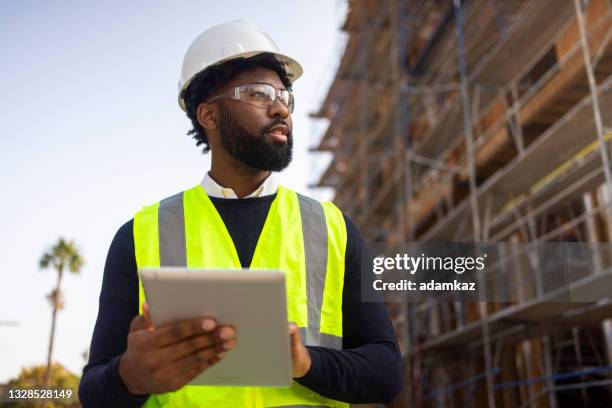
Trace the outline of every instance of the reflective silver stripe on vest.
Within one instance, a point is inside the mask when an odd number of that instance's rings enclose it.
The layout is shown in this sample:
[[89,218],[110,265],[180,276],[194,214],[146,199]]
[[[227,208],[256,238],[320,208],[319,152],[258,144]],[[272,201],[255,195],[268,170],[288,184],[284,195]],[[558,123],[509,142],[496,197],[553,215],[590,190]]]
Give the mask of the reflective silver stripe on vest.
[[304,341],[305,345],[314,346],[321,346],[338,350],[342,350],[342,337],[335,336],[330,334],[322,333],[318,331],[315,331],[309,328],[301,327],[300,326],[299,330],[302,340],[309,339],[311,343],[307,343]]
[[297,194],[301,214],[306,266],[306,277],[308,312],[307,328],[301,328],[302,339],[307,346],[323,346],[338,349],[342,349],[342,339],[338,337],[320,333],[321,313],[327,268],[328,246],[327,226],[322,205],[316,200]]
[[159,205],[158,214],[159,247],[160,261],[160,266],[172,266],[187,267],[186,252],[185,227],[183,197],[183,192],[162,200]]

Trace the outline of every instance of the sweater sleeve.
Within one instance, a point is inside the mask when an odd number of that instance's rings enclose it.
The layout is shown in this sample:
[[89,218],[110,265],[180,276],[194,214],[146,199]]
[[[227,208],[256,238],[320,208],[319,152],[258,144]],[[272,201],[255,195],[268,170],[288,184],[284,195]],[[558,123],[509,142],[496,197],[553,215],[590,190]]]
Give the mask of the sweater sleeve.
[[345,258],[345,278],[343,292],[343,350],[337,350],[321,347],[308,347],[312,361],[311,369],[305,376],[296,380],[301,384],[326,397],[352,403],[380,403],[389,402],[400,392],[402,385],[402,362],[394,331],[385,305],[381,302],[361,302],[361,276],[373,276],[365,269],[363,274],[361,269],[369,267],[363,261],[365,253],[365,243],[357,228],[349,218],[345,216],[347,228],[347,246]]
[[92,338],[88,363],[84,368],[79,388],[79,399],[84,407],[141,407],[146,401],[148,396],[138,396],[130,394],[122,382],[118,372],[118,363],[120,357],[126,349],[130,322],[138,313],[138,283],[133,236],[133,221],[129,221],[118,230],[109,249],[104,270],[103,280],[99,303],[99,310]]

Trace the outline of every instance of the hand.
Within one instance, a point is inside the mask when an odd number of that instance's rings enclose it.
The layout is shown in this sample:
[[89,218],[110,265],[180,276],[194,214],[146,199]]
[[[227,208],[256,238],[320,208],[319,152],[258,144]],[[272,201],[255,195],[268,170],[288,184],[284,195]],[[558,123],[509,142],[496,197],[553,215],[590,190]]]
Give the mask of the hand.
[[310,355],[307,349],[302,342],[297,325],[290,321],[289,328],[291,346],[292,366],[292,374],[293,378],[297,378],[305,376],[310,369],[312,363]]
[[144,395],[178,390],[206,369],[219,362],[236,344],[236,332],[232,326],[218,326],[214,319],[205,317],[176,322],[153,329],[151,322],[147,303],[143,307],[143,314],[132,319],[127,341],[127,350],[121,357],[119,363],[119,374],[128,391],[133,394]]

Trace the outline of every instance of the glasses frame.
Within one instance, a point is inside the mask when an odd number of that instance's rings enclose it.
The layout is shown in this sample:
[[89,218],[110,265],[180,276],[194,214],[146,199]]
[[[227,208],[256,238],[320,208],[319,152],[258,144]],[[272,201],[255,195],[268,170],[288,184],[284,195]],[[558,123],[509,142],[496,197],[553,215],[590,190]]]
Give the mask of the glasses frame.
[[[210,103],[219,99],[228,99],[235,100],[246,103],[253,106],[268,109],[278,100],[284,106],[288,109],[289,113],[293,113],[295,104],[294,99],[293,92],[287,89],[279,89],[268,83],[258,82],[237,85],[222,92],[210,98],[206,103]],[[275,89],[275,99],[268,105],[263,105],[244,100],[240,98],[240,88],[254,85],[265,85]],[[281,96],[282,92],[287,92],[288,96],[288,101],[286,105]]]

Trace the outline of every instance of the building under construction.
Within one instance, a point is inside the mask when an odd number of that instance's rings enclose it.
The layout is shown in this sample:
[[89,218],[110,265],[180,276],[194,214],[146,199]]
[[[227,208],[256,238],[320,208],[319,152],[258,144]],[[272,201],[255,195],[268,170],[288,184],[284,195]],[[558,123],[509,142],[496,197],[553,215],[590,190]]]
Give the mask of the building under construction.
[[[382,241],[391,252],[405,241],[510,242],[527,246],[541,242],[609,242],[612,238],[612,181],[610,169],[612,108],[612,0],[352,0],[342,29],[349,35],[337,73],[315,117],[329,119],[329,124],[314,151],[332,152],[334,157],[316,185],[335,189],[335,203],[355,221],[368,241]],[[570,283],[573,290],[598,297],[587,302],[572,302],[560,297],[555,287],[539,286],[522,290],[517,301],[505,302],[388,302],[406,367],[404,390],[392,406],[440,407],[612,407],[612,300],[612,256],[598,245],[585,272]],[[505,272],[510,278],[519,276],[526,267],[539,274],[538,258],[516,252]]]

